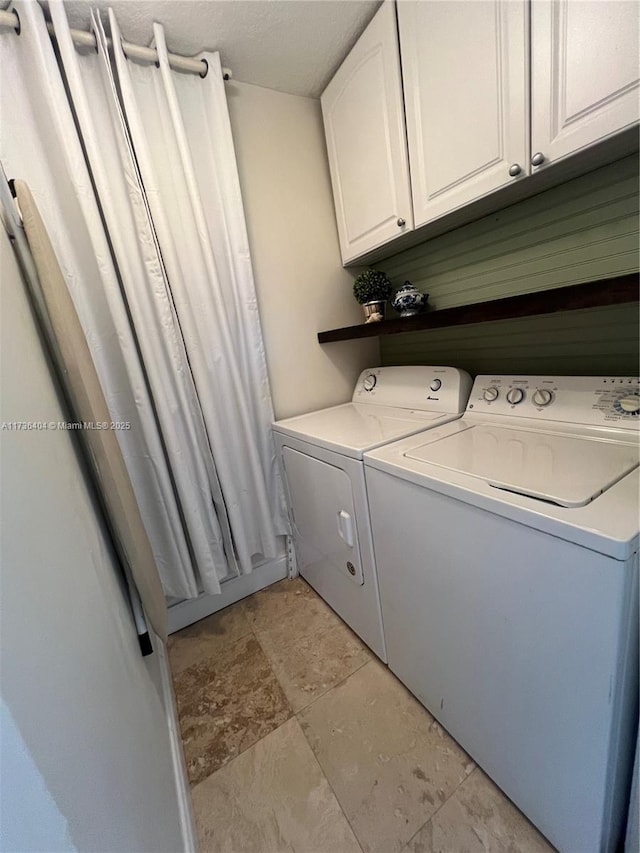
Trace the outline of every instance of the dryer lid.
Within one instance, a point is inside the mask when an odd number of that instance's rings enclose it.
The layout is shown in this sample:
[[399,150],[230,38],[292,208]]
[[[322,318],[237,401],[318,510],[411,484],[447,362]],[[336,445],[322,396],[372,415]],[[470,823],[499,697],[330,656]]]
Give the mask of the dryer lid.
[[358,458],[367,450],[431,427],[437,423],[445,422],[454,416],[444,416],[443,413],[404,409],[388,406],[353,403],[348,403],[339,406],[276,422],[272,427],[279,432],[297,437],[305,441]]
[[554,433],[479,424],[405,452],[406,457],[485,480],[493,487],[544,500],[566,507],[583,507],[639,465],[638,446],[594,437],[558,435]]

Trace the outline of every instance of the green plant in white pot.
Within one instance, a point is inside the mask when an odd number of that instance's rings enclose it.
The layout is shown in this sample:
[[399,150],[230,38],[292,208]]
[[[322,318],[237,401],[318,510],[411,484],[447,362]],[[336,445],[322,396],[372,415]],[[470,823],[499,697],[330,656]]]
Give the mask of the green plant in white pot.
[[363,306],[365,317],[365,323],[376,322],[384,319],[385,304],[392,292],[392,284],[384,272],[373,269],[368,269],[357,276],[354,282],[353,291],[357,302]]

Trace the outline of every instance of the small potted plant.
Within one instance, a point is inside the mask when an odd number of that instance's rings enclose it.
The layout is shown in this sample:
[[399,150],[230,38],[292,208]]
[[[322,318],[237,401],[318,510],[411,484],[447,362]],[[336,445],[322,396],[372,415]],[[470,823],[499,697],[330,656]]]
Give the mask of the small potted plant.
[[365,317],[365,323],[376,322],[384,319],[385,304],[391,294],[392,284],[384,272],[373,269],[368,269],[357,276],[354,282],[353,290],[356,301],[363,306]]

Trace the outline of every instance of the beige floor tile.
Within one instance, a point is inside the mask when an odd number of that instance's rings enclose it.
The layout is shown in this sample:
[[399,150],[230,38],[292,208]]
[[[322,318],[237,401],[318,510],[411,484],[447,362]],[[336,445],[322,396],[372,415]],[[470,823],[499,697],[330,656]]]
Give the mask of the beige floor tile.
[[242,603],[239,602],[193,624],[170,636],[168,644],[171,669],[174,677],[193,664],[211,659],[221,650],[227,648],[229,644],[251,633],[252,629],[246,618]]
[[343,623],[329,607],[301,577],[291,580],[285,579],[251,596],[243,602],[245,614],[257,636],[261,638],[266,635],[276,643],[292,643],[300,638],[325,631]]
[[551,853],[554,849],[525,817],[480,769],[476,768],[453,795],[414,837],[405,849],[404,853]]
[[381,664],[374,659],[299,714],[300,723],[365,853],[398,853],[476,766],[469,757],[442,729],[427,712]]
[[192,796],[201,853],[361,853],[360,848],[295,718],[290,720],[193,789]]
[[215,654],[184,669],[174,677],[177,705],[189,779],[193,785],[200,781],[279,726],[291,716],[291,709],[262,649],[252,633],[220,647]]
[[270,634],[259,635],[259,640],[295,713],[301,710],[358,669],[371,659],[371,654],[355,634],[343,623],[325,630],[321,630],[292,642],[285,636]]

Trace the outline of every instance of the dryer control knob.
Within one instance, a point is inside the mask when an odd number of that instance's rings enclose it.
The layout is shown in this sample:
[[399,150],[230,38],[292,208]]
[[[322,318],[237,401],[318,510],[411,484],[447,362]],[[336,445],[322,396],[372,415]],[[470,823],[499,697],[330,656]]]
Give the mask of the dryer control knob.
[[540,407],[544,407],[548,405],[552,402],[553,398],[552,392],[547,389],[537,389],[534,393],[532,399],[535,406]]
[[509,390],[507,394],[507,401],[513,405],[519,404],[523,400],[525,395],[523,389],[517,387]]
[[368,374],[363,381],[363,386],[365,390],[369,392],[373,390],[377,382],[377,377],[373,374]]
[[430,390],[435,392],[439,390],[442,386],[442,381],[439,379],[435,379],[431,382],[430,386]]
[[630,394],[617,400],[614,406],[616,410],[622,413],[633,415],[638,415],[640,411],[640,397],[636,394]]
[[499,390],[494,386],[490,386],[483,391],[483,399],[488,402],[494,401],[498,398],[499,394]]

